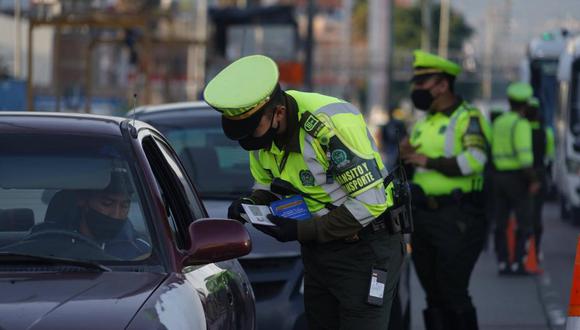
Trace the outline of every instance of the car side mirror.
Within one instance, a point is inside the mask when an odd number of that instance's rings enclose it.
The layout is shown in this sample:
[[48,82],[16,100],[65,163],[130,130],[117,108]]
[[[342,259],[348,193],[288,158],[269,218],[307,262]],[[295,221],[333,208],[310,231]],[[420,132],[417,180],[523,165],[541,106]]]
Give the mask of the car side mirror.
[[250,237],[243,224],[235,220],[219,219],[209,219],[196,220],[188,226],[191,242],[191,246],[183,262],[183,266],[199,265],[231,259],[243,256],[249,253],[252,247]]
[[301,194],[301,192],[289,182],[279,178],[274,178],[271,183],[270,186],[270,191],[277,194],[282,195],[297,195]]

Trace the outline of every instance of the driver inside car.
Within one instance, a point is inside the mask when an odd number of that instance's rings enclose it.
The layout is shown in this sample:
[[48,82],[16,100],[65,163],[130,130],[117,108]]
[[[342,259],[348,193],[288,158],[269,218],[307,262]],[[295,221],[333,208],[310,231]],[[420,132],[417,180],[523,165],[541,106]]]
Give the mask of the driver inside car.
[[109,184],[103,190],[89,190],[61,191],[59,196],[55,195],[52,199],[62,199],[55,207],[67,212],[59,212],[61,217],[65,216],[69,219],[47,219],[44,224],[35,228],[32,232],[38,232],[43,230],[62,229],[79,233],[88,238],[95,243],[108,255],[121,259],[140,259],[146,257],[151,252],[151,245],[137,232],[128,218],[133,190],[126,169],[116,169],[111,172]]
[[80,207],[80,221],[77,230],[82,234],[92,239],[100,245],[107,254],[123,259],[135,259],[148,254],[151,249],[149,243],[138,235],[128,218],[131,203],[132,187],[126,173],[122,171],[113,171],[109,185],[104,190],[93,190],[80,192],[78,203]]

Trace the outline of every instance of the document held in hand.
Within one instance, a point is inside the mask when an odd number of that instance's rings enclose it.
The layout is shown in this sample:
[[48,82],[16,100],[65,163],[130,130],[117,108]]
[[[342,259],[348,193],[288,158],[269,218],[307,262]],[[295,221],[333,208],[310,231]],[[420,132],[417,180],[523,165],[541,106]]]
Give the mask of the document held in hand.
[[274,224],[270,222],[267,216],[271,214],[281,217],[289,218],[299,220],[304,220],[309,219],[312,217],[302,196],[297,195],[274,202],[269,205],[271,206],[261,205],[241,204],[247,216],[249,221],[253,224],[272,226],[274,226]]

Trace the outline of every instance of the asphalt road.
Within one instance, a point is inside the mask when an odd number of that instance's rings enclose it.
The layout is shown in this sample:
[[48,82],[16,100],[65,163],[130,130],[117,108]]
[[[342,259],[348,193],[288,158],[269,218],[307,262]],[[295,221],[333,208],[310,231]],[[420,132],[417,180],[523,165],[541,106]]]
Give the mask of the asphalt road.
[[[543,211],[544,227],[543,249],[544,255],[541,266],[544,271],[543,275],[524,277],[498,277],[492,243],[481,255],[475,268],[471,279],[470,290],[477,309],[480,329],[485,330],[563,329],[566,320],[577,241],[580,228],[560,220],[559,209],[556,202],[548,202]],[[411,283],[412,329],[416,330],[424,329],[422,311],[425,307],[424,293],[413,273]]]

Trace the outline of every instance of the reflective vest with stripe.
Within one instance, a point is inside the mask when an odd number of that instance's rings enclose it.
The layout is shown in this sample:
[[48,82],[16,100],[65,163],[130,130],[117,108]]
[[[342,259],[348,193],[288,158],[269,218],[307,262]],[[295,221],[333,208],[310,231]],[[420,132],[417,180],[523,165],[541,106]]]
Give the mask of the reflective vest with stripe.
[[[255,181],[254,189],[268,190],[272,179],[277,177],[288,181],[301,191],[324,203],[331,203],[337,206],[344,205],[363,227],[384,212],[392,203],[391,195],[387,193],[383,183],[383,178],[387,174],[378,150],[361,113],[352,105],[339,99],[314,93],[307,93],[289,90],[285,92],[295,99],[298,107],[298,118],[301,124],[299,131],[300,153],[289,152],[284,167],[280,170],[284,154],[273,142],[269,150],[262,149],[250,152],[250,168]],[[305,198],[308,207],[312,214],[319,216],[329,212],[322,203]],[[302,120],[309,117],[313,120]]]
[[432,196],[447,195],[459,188],[462,192],[480,191],[483,186],[483,179],[482,174],[487,158],[487,148],[491,134],[489,124],[478,109],[471,107],[464,101],[450,116],[440,112],[432,112],[414,126],[410,139],[411,145],[418,147],[417,151],[431,158],[456,158],[457,164],[461,172],[460,176],[448,176],[436,170],[417,167],[412,182],[419,185],[427,195]]
[[493,125],[493,132],[492,155],[494,164],[497,171],[504,171],[517,170],[531,167],[533,162],[532,143],[532,136],[530,124],[527,120],[515,112],[509,111],[497,118]]

